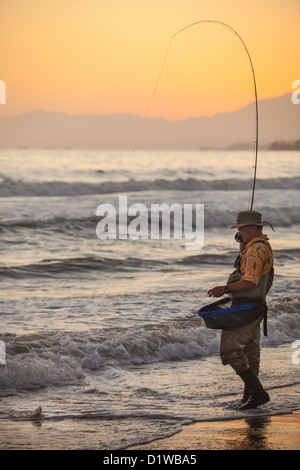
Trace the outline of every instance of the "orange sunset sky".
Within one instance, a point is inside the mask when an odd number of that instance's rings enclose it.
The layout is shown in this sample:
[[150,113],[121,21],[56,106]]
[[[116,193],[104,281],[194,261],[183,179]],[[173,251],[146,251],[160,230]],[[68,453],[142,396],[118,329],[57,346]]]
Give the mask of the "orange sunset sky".
[[[259,100],[292,92],[291,83],[300,78],[300,0],[67,0],[0,0],[0,46],[1,56],[0,79],[6,83],[6,104],[0,106],[0,117],[16,115],[36,110],[61,111],[71,114],[95,114],[128,113],[145,114],[172,35],[190,23],[207,19],[222,21],[234,28],[244,40],[252,58],[256,76]],[[187,30],[174,39],[149,115],[177,119],[201,115],[208,115],[238,109],[254,100],[253,83],[249,61],[241,43],[231,31],[217,24],[203,24]]]

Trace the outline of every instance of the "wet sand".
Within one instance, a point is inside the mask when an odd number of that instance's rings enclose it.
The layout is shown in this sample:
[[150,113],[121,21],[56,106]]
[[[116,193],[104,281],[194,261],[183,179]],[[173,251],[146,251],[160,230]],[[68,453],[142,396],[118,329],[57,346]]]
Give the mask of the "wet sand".
[[171,437],[155,441],[151,443],[133,447],[127,450],[300,450],[300,411],[290,414],[275,416],[269,416],[251,417],[244,419],[226,421],[202,422],[184,426],[181,432]]

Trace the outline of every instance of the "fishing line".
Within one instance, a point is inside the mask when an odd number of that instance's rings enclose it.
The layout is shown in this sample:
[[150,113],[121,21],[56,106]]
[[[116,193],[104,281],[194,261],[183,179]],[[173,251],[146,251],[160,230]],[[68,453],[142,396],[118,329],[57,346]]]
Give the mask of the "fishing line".
[[133,151],[135,151],[136,147],[141,135],[151,107],[152,102],[156,93],[161,76],[166,63],[174,36],[173,36],[169,44],[163,63],[159,74],[156,83],[151,97],[145,114],[143,119],[141,125],[139,132],[137,136],[136,141],[133,148]]
[[209,20],[202,20],[188,25],[176,32],[171,38],[163,63],[159,74],[146,112],[143,120],[134,146],[133,151],[135,151],[136,147],[141,135],[150,110],[151,105],[158,87],[159,82],[163,72],[171,47],[174,38],[186,30],[194,26],[205,23],[212,23],[219,24],[226,27],[234,33],[238,38],[241,42],[247,54],[250,64],[253,78],[255,99],[255,119],[256,123],[255,128],[255,150],[254,167],[251,199],[250,206],[250,210],[254,209],[253,208],[255,190],[257,169],[258,151],[258,108],[257,89],[254,69],[250,54],[243,40],[236,30],[227,24],[221,21],[208,19]]

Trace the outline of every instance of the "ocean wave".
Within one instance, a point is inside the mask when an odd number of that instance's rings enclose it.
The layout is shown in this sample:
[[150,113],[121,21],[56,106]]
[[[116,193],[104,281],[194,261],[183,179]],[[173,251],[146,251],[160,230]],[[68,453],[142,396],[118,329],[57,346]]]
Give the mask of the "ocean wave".
[[[80,235],[97,238],[96,233],[96,227],[101,218],[95,215],[66,216],[45,217],[41,216],[37,213],[34,218],[20,215],[19,218],[3,219],[0,224],[0,233],[14,234],[24,230],[40,230],[44,233],[61,233],[79,236]],[[274,209],[267,206],[258,209],[272,221],[274,228],[278,227],[291,227],[289,226],[300,224],[300,214],[299,207],[290,207],[284,205],[276,210],[276,220],[273,221],[273,217],[267,214],[273,214]],[[236,217],[236,209],[230,209],[225,211],[214,208],[208,209],[204,208],[204,229],[208,229],[216,227],[230,227],[233,221]],[[148,210],[148,220],[149,238],[151,238],[151,227],[153,223],[150,207]],[[193,206],[192,221],[192,228],[194,232],[197,227],[197,222]],[[172,216],[167,219],[170,223],[171,237],[172,239],[174,228],[174,219]],[[162,212],[160,211],[158,221],[160,231],[162,227]],[[132,216],[127,216],[127,224],[136,218]],[[119,218],[117,212],[116,217],[116,228],[118,234],[118,228]],[[14,241],[10,236],[7,240],[8,244]]]
[[[107,181],[100,183],[55,181],[49,182],[48,181],[42,182],[18,180],[3,176],[0,188],[0,197],[33,196],[41,196],[45,197],[58,196],[77,196],[97,194],[125,193],[146,191],[169,190],[192,191],[197,191],[201,190],[210,191],[220,190],[225,191],[247,190],[251,187],[252,181],[244,179],[224,179],[206,180],[195,178],[178,179],[168,180],[163,178],[152,180],[137,180],[131,179],[123,182]],[[261,179],[257,179],[256,184],[256,189],[272,190],[299,189],[300,185],[300,177],[297,176],[293,177],[284,177]]]
[[[205,328],[203,321],[195,312],[195,317],[158,324],[149,324],[141,326],[95,330],[91,330],[87,332],[64,332],[50,331],[21,335],[6,334],[2,336],[6,346],[6,369],[0,369],[0,395],[14,393],[19,390],[39,388],[51,385],[62,385],[78,383],[89,371],[101,370],[107,367],[119,367],[169,361],[180,361],[217,355],[219,351],[219,331]],[[272,346],[290,342],[300,337],[300,319],[299,312],[300,298],[282,298],[270,302],[268,327],[269,337],[263,339],[262,343]]]
[[[68,258],[56,259],[44,259],[39,262],[24,265],[4,266],[0,267],[0,277],[5,278],[13,278],[44,277],[69,276],[73,274],[76,276],[86,273],[99,272],[132,272],[140,270],[150,271],[155,270],[162,272],[177,270],[183,267],[202,265],[213,265],[232,266],[237,254],[238,253],[230,250],[226,252],[214,253],[201,253],[171,260],[165,260],[153,258],[149,259],[140,257],[126,257],[122,258],[116,257],[98,257],[92,256]],[[280,250],[274,250],[275,261],[280,264],[291,261],[296,262],[300,259],[300,249],[284,249]]]
[[[225,265],[232,265],[237,255],[237,252],[228,251],[221,254],[215,253],[206,253],[194,255],[190,256],[178,261],[179,264],[192,265],[202,264]],[[278,262],[296,261],[300,259],[300,249],[295,248],[287,249],[273,250],[275,260]]]
[[150,270],[154,268],[165,269],[172,269],[169,265],[169,263],[159,260],[151,260],[139,258],[110,258],[87,256],[89,257],[57,259],[46,259],[39,262],[26,265],[0,267],[0,277],[20,278],[35,277],[39,276],[44,277],[60,275],[65,274],[69,276],[73,273],[79,273],[97,271],[113,272],[120,271],[129,271],[141,269]]
[[1,221],[0,230],[1,233],[10,232],[23,229],[36,230],[54,231],[58,233],[77,232],[88,229],[95,229],[99,219],[95,216],[84,217],[75,217],[71,218],[59,216],[58,217],[40,218],[29,218],[29,217],[17,219],[6,219]]

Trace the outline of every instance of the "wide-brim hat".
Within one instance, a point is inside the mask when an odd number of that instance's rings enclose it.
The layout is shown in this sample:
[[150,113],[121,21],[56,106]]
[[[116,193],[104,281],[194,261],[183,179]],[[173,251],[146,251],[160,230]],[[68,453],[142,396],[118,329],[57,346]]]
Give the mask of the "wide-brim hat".
[[266,221],[262,221],[262,215],[260,212],[254,211],[243,211],[238,214],[235,224],[231,226],[232,229],[237,228],[242,226],[251,225],[261,226],[270,225],[274,231],[272,224]]

